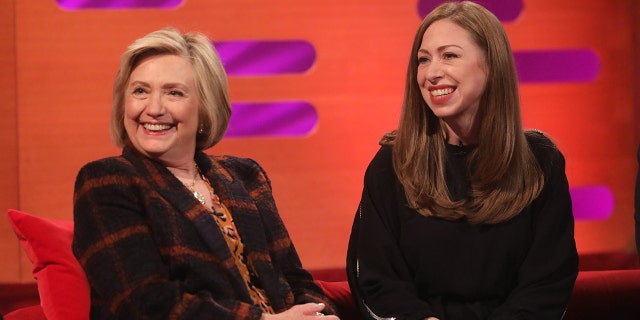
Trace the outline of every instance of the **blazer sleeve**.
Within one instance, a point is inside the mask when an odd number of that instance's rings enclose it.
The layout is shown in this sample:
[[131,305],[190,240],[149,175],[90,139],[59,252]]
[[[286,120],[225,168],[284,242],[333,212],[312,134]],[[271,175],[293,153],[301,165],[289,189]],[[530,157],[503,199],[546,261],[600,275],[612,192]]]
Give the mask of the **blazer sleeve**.
[[[159,202],[149,200],[149,190],[144,187],[146,182],[128,165],[114,160],[108,164],[104,162],[95,162],[87,165],[81,169],[76,179],[74,195],[74,214],[75,228],[73,244],[73,251],[85,271],[92,293],[92,318],[110,318],[114,315],[120,319],[260,319],[262,312],[258,307],[236,300],[214,300],[209,292],[204,290],[197,292],[188,292],[183,282],[170,274],[169,268],[162,259],[159,246],[153,239],[145,210],[152,210]],[[112,315],[95,313],[111,313]]]
[[571,294],[578,271],[578,257],[574,237],[574,221],[568,183],[565,171],[565,161],[560,151],[554,147],[542,164],[545,171],[545,186],[540,196],[532,204],[534,237],[528,253],[518,272],[518,283],[503,305],[496,309],[489,319],[494,320],[505,319],[562,319]]
[[349,241],[347,257],[347,275],[352,294],[363,315],[368,319],[423,319],[430,316],[442,318],[441,308],[439,308],[436,301],[425,301],[420,299],[412,279],[411,273],[398,246],[397,214],[393,214],[398,205],[398,190],[391,163],[391,148],[383,147],[370,164],[365,175],[364,187],[358,210],[355,216]]
[[250,168],[254,177],[246,179],[249,191],[259,210],[265,227],[265,232],[273,265],[284,277],[293,294],[294,304],[301,304],[310,302],[317,303],[323,303],[326,307],[323,313],[328,314],[335,314],[336,310],[334,304],[325,295],[322,290],[314,281],[310,273],[303,267],[298,254],[286,228],[278,212],[272,193],[271,183],[264,169],[256,162],[250,159],[244,159],[250,162]]

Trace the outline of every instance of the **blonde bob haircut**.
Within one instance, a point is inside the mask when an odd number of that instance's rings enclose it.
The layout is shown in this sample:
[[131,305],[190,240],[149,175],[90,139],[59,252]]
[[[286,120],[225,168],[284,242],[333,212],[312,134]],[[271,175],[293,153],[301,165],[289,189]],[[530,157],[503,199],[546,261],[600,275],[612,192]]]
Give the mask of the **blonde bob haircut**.
[[126,91],[131,73],[144,58],[159,55],[174,55],[179,56],[190,62],[194,69],[195,81],[198,90],[199,100],[198,112],[199,128],[196,138],[196,150],[202,150],[212,147],[221,140],[225,133],[231,116],[231,111],[228,93],[228,82],[225,70],[209,38],[199,32],[193,32],[182,34],[175,28],[169,27],[149,33],[145,36],[134,41],[121,56],[119,70],[116,77],[112,93],[113,97],[110,128],[112,139],[119,148],[131,143],[124,127],[124,108]]
[[[542,170],[529,146],[522,126],[516,69],[508,38],[500,21],[484,7],[469,1],[443,3],[426,16],[416,33],[408,66],[403,106],[393,150],[394,168],[405,190],[409,205],[423,215],[440,217],[446,219],[465,219],[472,223],[494,224],[508,220],[518,214],[539,195],[544,183]],[[456,201],[451,199],[445,180],[445,146],[447,135],[445,124],[431,110],[423,98],[417,81],[418,53],[426,30],[434,21],[447,19],[468,31],[471,37],[483,52],[488,73],[485,91],[481,97],[478,113],[478,144],[471,153],[468,162],[471,190],[467,198]]]

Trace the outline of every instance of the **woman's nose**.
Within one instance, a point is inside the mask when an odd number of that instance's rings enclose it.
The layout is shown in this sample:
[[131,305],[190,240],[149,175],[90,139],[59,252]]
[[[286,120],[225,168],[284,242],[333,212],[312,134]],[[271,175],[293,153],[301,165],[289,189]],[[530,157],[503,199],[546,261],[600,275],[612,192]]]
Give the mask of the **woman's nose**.
[[146,112],[152,115],[159,115],[163,114],[165,109],[164,106],[161,95],[159,94],[155,94],[155,93],[150,95],[146,109]]
[[435,60],[431,61],[426,68],[425,77],[426,75],[426,80],[428,81],[432,84],[436,84],[443,76],[443,71],[441,63],[439,60],[435,59]]

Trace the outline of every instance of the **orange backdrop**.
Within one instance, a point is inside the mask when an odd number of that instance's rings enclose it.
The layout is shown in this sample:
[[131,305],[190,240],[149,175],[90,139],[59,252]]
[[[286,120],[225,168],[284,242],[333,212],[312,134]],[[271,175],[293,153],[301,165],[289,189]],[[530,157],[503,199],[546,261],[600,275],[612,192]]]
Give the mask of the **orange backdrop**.
[[[54,0],[4,1],[0,4],[2,26],[2,61],[3,73],[0,84],[8,83],[0,92],[9,100],[0,109],[7,118],[2,120],[3,146],[0,208],[15,208],[50,218],[71,219],[73,182],[78,169],[88,161],[120,153],[109,141],[108,126],[112,85],[120,54],[131,41],[151,31],[169,25],[185,30],[203,31],[216,41],[303,39],[312,44],[316,52],[315,64],[306,73],[263,77],[230,77],[231,101],[267,101],[304,100],[312,104],[319,114],[316,128],[304,137],[229,138],[207,152],[251,157],[259,162],[271,177],[279,209],[307,269],[343,267],[348,236],[361,191],[364,170],[377,149],[379,135],[396,127],[402,98],[406,65],[413,35],[420,21],[416,0],[334,0],[312,1],[286,0],[186,0],[175,9],[91,10],[63,10]],[[571,187],[605,185],[614,193],[614,211],[607,219],[576,222],[576,238],[580,252],[633,249],[633,187],[637,168],[634,157],[637,144],[633,91],[639,89],[634,76],[634,20],[640,17],[635,0],[526,0],[520,17],[505,25],[514,50],[591,48],[600,60],[599,76],[591,82],[522,84],[521,89],[525,126],[543,130],[555,138],[567,159],[567,172]],[[24,281],[30,278],[30,264],[22,254],[5,218],[1,220],[0,281]]]

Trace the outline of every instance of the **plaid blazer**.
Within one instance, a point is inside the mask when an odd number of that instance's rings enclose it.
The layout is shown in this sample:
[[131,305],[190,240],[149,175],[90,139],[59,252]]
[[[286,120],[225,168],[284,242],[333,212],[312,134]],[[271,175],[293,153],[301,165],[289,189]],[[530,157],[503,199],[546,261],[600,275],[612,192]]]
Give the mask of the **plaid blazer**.
[[[164,166],[140,154],[132,148],[125,147],[121,156],[102,159],[87,164],[80,170],[76,179],[74,194],[74,228],[73,251],[86,273],[91,289],[91,319],[260,319],[262,312],[252,301],[224,238],[212,216]],[[334,307],[314,282],[310,274],[302,268],[300,260],[277,210],[271,191],[270,181],[262,168],[253,160],[227,156],[210,156],[198,151],[195,160],[231,213],[247,253],[247,264],[252,265],[259,277],[256,281],[264,290],[273,308],[280,313],[294,305],[309,302],[321,302],[327,304],[326,313],[334,314]]]

